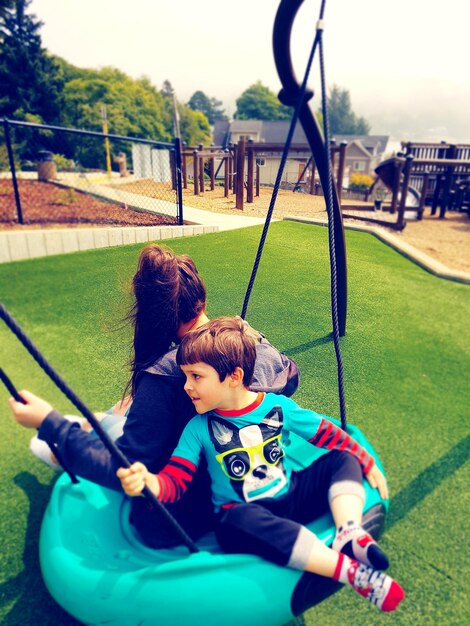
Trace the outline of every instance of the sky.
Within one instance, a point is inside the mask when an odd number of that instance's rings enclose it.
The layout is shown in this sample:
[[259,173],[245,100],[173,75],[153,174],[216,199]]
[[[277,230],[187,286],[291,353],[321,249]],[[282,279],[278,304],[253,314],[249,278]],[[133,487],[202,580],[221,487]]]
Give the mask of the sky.
[[[236,109],[235,100],[250,86],[259,80],[277,94],[281,87],[275,68],[272,51],[272,29],[279,0],[236,0],[230,3],[218,0],[33,0],[29,8],[44,24],[40,32],[44,48],[79,67],[96,68],[112,65],[136,79],[146,75],[158,89],[166,79],[172,83],[178,100],[185,103],[197,89],[223,102],[226,113],[232,117]],[[449,0],[438,2],[422,0],[327,0],[323,35],[327,86],[337,85],[349,91],[353,111],[371,124],[371,134],[389,134],[392,140],[470,142],[470,91],[468,33],[470,21],[470,3],[465,0]],[[291,36],[291,51],[297,78],[301,81],[314,38],[321,0],[305,0],[298,13]],[[316,110],[320,106],[319,61],[315,59],[308,85],[316,91],[310,105]]]

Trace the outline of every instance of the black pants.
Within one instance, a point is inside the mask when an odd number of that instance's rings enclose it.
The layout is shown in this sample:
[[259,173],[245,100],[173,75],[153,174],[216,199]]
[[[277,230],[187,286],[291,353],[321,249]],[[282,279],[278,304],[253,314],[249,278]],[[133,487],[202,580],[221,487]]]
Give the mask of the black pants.
[[[205,463],[201,463],[188,490],[180,501],[165,505],[168,511],[193,540],[197,540],[206,533],[214,530],[215,520],[211,498],[210,478]],[[150,547],[157,549],[173,547],[180,544],[181,540],[171,525],[147,498],[132,498],[130,520],[137,530],[143,542]]]
[[278,498],[260,499],[253,503],[242,503],[219,513],[216,531],[217,538],[224,551],[232,553],[252,553],[272,562],[285,566],[290,562],[294,546],[304,525],[320,516],[329,510],[328,493],[331,486],[335,483],[346,481],[362,485],[362,469],[357,459],[348,453],[333,451],[321,457],[310,466],[300,472],[293,474],[291,487],[287,494]]

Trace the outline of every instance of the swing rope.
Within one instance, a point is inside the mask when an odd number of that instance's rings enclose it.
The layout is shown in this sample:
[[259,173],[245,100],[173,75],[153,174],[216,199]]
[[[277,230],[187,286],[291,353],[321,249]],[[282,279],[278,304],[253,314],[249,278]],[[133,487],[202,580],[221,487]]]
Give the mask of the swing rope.
[[297,101],[290,125],[274,186],[270,203],[243,305],[241,317],[245,318],[249,301],[256,277],[275,205],[290,147],[300,112],[307,96],[307,83],[316,50],[319,48],[323,124],[324,146],[323,156],[326,164],[327,180],[325,199],[326,208],[328,219],[328,237],[330,264],[331,298],[331,308],[334,346],[337,364],[337,378],[341,426],[344,431],[347,427],[346,406],[344,388],[344,373],[343,362],[340,347],[340,334],[338,312],[338,278],[335,248],[335,239],[333,205],[333,192],[332,169],[330,154],[329,127],[329,120],[327,102],[323,41],[324,15],[326,0],[322,0],[315,36],[302,83],[299,89]]
[[[56,444],[52,445],[52,447],[48,444],[56,459],[60,465],[68,475],[73,483],[78,485],[79,481],[74,473],[69,469],[67,464],[61,454]],[[25,404],[25,401],[20,395],[10,379],[1,367],[0,370],[0,379],[3,383],[7,389],[16,401]]]
[[[246,292],[242,310],[241,317],[245,319],[249,301],[256,277],[271,220],[279,190],[283,173],[301,108],[303,106],[307,88],[307,84],[316,49],[321,37],[319,31],[317,30],[309,57],[293,115],[291,119],[290,125],[283,151],[272,194],[254,264]],[[322,20],[326,0],[322,0],[319,19]]]
[[332,169],[330,150],[329,129],[329,117],[327,104],[326,81],[322,28],[320,32],[319,54],[320,62],[320,73],[322,101],[322,107],[324,138],[324,157],[326,161],[328,174],[327,182],[326,208],[328,216],[328,233],[330,264],[331,286],[331,309],[332,317],[333,339],[337,365],[337,375],[338,393],[340,409],[341,425],[342,429],[346,430],[347,423],[344,384],[344,370],[340,344],[339,319],[338,320],[337,268],[335,248],[334,244],[335,236],[334,229],[333,204],[333,192]]
[[[116,445],[91,411],[67,384],[49,363],[2,304],[0,304],[0,316],[8,327],[18,339],[42,369],[62,392],[91,424],[94,430],[110,454],[119,466],[129,468],[131,463]],[[200,550],[186,532],[150,490],[147,485],[142,492],[163,516],[190,552],[194,553]],[[13,384],[3,372],[2,380],[10,392],[15,390]]]

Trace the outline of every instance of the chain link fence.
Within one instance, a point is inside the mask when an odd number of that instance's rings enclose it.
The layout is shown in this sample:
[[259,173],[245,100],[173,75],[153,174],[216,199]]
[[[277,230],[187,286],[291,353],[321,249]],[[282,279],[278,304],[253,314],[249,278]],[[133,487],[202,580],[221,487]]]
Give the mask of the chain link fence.
[[21,224],[81,224],[132,225],[149,226],[183,224],[182,210],[180,152],[178,141],[166,143],[81,130],[4,120],[0,129],[0,223],[5,227]]

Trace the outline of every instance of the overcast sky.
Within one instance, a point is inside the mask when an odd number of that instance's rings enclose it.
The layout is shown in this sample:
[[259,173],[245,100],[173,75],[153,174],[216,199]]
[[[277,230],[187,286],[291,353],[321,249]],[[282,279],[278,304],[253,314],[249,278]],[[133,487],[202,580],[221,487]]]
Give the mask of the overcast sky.
[[[180,101],[186,102],[197,89],[222,101],[227,113],[233,116],[236,98],[248,87],[259,80],[277,93],[280,87],[272,55],[272,28],[279,0],[133,0],[33,0],[29,10],[45,23],[41,31],[43,46],[76,66],[94,68],[112,65],[135,78],[146,75],[158,89],[167,78],[172,84]],[[449,0],[438,2],[423,0],[326,0],[324,37],[327,85],[336,84],[350,92],[354,112],[365,117],[372,125],[371,133],[389,134],[395,139],[470,142],[470,93],[468,33],[470,21],[470,3],[466,0]],[[314,36],[320,0],[305,0],[298,14],[292,37],[292,50],[297,76],[301,79]],[[317,91],[311,106],[320,107],[317,60],[314,64],[309,85]]]

